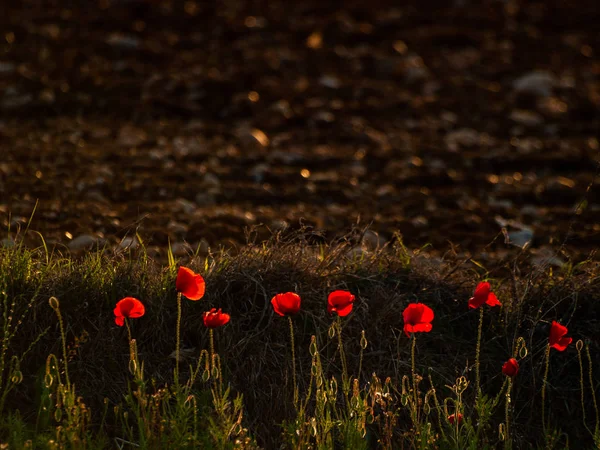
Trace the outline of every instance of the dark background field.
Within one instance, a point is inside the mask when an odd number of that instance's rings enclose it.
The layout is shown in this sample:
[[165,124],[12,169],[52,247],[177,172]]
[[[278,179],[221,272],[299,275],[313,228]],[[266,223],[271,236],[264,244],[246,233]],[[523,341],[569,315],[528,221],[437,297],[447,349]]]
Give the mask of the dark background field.
[[[592,258],[600,240],[600,208],[597,179],[600,150],[600,7],[596,1],[216,1],[4,1],[0,8],[0,212],[6,245],[19,238],[39,199],[30,229],[39,231],[48,242],[78,254],[95,244],[127,248],[138,231],[151,255],[164,262],[169,241],[176,256],[222,246],[239,250],[249,239],[262,240],[275,231],[304,229],[296,236],[328,240],[369,225],[372,231],[321,256],[282,238],[262,253],[243,248],[231,261],[224,256],[207,271],[207,302],[184,305],[183,347],[201,348],[208,339],[200,318],[207,305],[224,307],[233,320],[217,339],[233,389],[242,393],[252,435],[268,447],[279,438],[288,385],[287,324],[272,315],[269,299],[278,291],[297,290],[303,297],[303,316],[298,321],[298,349],[306,349],[312,332],[324,336],[331,320],[325,313],[324,300],[332,288],[347,288],[357,294],[357,305],[344,330],[350,338],[365,329],[370,343],[363,370],[383,376],[406,373],[410,349],[401,331],[400,315],[407,302],[422,301],[436,309],[434,332],[419,338],[419,372],[434,367],[441,385],[451,383],[472,363],[478,314],[469,314],[465,303],[485,270],[465,258],[471,254],[478,263],[501,268],[489,274],[505,307],[486,314],[482,362],[486,391],[495,392],[502,380],[500,369],[517,336],[525,336],[530,351],[515,389],[515,434],[524,447],[539,436],[539,390],[549,324],[555,319],[569,325],[573,337],[587,342],[598,361],[597,262],[589,261],[574,272],[567,263]],[[93,254],[81,264],[49,265],[47,278],[24,277],[30,265],[6,262],[8,293],[25,301],[36,296],[34,322],[26,322],[19,344],[25,348],[46,325],[51,335],[37,347],[26,381],[10,405],[33,407],[35,374],[50,352],[58,352],[56,321],[45,302],[51,294],[60,298],[70,339],[84,332],[90,337],[71,364],[79,390],[98,412],[106,395],[115,404],[123,400],[128,352],[110,313],[117,298],[133,294],[147,302],[148,315],[134,327],[149,373],[163,383],[172,375],[175,319],[175,284],[162,267],[146,268],[145,262],[107,258],[96,266]],[[553,356],[548,388],[555,422],[587,440],[580,413],[576,351]],[[396,240],[399,231],[410,250],[432,243],[427,252],[448,257],[443,265],[436,258],[412,258],[409,270],[398,242],[358,263],[345,257],[359,246],[368,250]],[[308,375],[308,352],[299,350],[300,378]],[[40,246],[39,234],[26,233],[27,245]],[[520,271],[528,262],[542,270]],[[325,340],[329,355],[335,355],[335,345]],[[520,246],[530,241],[530,250],[520,254]]]
[[[533,238],[533,258],[556,255],[555,263],[586,257],[600,240],[597,184],[592,184],[598,167],[600,113],[600,8],[596,1],[300,1],[101,1],[91,2],[39,1],[3,2],[0,27],[0,213],[13,232],[26,222],[39,198],[32,228],[41,232],[47,240],[80,250],[96,240],[114,245],[137,229],[155,253],[164,255],[169,237],[176,254],[246,243],[245,228],[257,226],[259,239],[285,227],[313,226],[331,236],[345,233],[353,224],[368,225],[386,242],[398,230],[412,249],[431,242],[433,252],[445,252],[455,243],[459,253],[470,252],[484,258],[502,256],[510,249],[500,231],[505,226],[517,245]],[[40,245],[35,234],[30,234],[31,245]]]

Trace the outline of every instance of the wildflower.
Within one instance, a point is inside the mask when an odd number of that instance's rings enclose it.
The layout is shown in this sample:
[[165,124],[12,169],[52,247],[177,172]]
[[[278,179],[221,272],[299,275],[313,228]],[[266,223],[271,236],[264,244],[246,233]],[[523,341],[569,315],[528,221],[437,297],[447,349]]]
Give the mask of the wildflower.
[[430,323],[434,318],[434,314],[431,308],[421,303],[412,303],[407,306],[403,313],[404,325],[404,332],[410,337],[409,333],[420,332],[429,332],[432,328],[432,324]]
[[568,332],[568,328],[564,326],[553,320],[550,331],[549,342],[550,347],[554,348],[559,351],[564,351],[568,345],[572,342],[572,337],[564,337]]
[[355,297],[348,291],[341,290],[337,290],[330,293],[328,297],[328,301],[327,310],[329,314],[336,313],[341,317],[347,316],[352,310]]
[[511,358],[507,361],[506,361],[502,367],[502,373],[507,376],[509,377],[513,377],[517,375],[519,371],[519,365],[516,359],[515,358]]
[[491,290],[490,283],[486,282],[482,282],[477,285],[475,290],[474,295],[468,302],[469,308],[475,309],[481,307],[485,303],[491,307],[496,306],[501,306],[501,304],[498,300],[496,296]]
[[221,309],[212,308],[211,310],[204,313],[203,319],[204,325],[208,328],[216,328],[224,325],[228,323],[230,319],[230,314],[222,313]]
[[191,300],[199,300],[204,296],[205,290],[205,282],[203,278],[200,274],[197,274],[190,269],[182,266],[180,266],[178,272],[176,283],[176,290],[182,294],[182,295]]
[[455,421],[455,417],[457,417],[458,423],[459,426],[463,420],[463,414],[461,413],[457,413],[459,414],[452,414],[447,417],[448,420],[451,425],[454,425]]
[[292,315],[298,313],[300,309],[301,299],[299,295],[295,293],[291,292],[285,293],[280,293],[274,296],[271,301],[274,310],[279,316]]
[[139,318],[145,314],[145,308],[141,301],[135,298],[131,297],[126,297],[118,301],[114,310],[115,318],[115,323],[119,326],[124,326],[124,318]]

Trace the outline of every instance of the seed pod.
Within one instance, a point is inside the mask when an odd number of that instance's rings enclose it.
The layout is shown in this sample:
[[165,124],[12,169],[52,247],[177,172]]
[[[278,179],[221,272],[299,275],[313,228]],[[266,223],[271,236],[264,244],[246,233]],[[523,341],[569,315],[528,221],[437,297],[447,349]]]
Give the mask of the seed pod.
[[360,345],[363,350],[368,346],[368,342],[365,335],[365,330],[362,330],[361,334]]
[[52,309],[57,310],[59,309],[59,300],[55,297],[53,296],[49,298],[49,304]]
[[334,324],[333,322],[329,328],[328,333],[329,338],[332,339],[335,337],[336,333],[336,326],[335,321]]
[[317,353],[318,349],[317,348],[316,337],[317,336],[313,335],[311,337],[311,342],[309,347],[310,355],[314,357]]

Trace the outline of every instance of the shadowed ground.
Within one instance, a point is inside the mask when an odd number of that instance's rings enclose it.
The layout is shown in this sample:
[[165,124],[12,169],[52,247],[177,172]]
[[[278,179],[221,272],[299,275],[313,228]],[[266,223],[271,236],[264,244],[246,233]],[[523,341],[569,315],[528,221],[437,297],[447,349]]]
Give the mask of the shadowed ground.
[[[155,254],[164,256],[169,238],[176,254],[246,243],[245,228],[257,226],[259,240],[284,227],[298,228],[301,222],[325,230],[330,237],[347,231],[353,223],[370,224],[385,242],[399,230],[410,248],[432,243],[434,252],[445,252],[451,242],[483,259],[504,257],[511,248],[500,233],[503,226],[517,245],[532,239],[534,263],[560,250],[552,264],[585,257],[600,241],[597,185],[592,183],[597,170],[600,115],[599,9],[595,2],[469,2],[215,1],[100,1],[85,4],[35,1],[6,2],[0,22],[0,209],[13,233],[26,222],[39,198],[32,229],[39,230],[49,242],[82,249],[99,239],[114,245],[137,230]],[[30,234],[31,245],[40,245],[35,234]]]

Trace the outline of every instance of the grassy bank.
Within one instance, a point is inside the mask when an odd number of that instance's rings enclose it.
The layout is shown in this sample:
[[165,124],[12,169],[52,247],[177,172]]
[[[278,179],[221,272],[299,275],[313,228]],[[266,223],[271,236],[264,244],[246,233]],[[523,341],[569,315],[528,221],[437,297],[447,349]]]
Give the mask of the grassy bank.
[[[523,265],[527,251],[488,267],[467,258],[434,259],[405,249],[398,237],[379,250],[364,251],[355,246],[353,237],[327,244],[314,244],[307,233],[284,238],[276,236],[269,243],[244,247],[233,255],[221,253],[160,264],[146,255],[143,247],[122,252],[103,250],[71,258],[44,249],[30,250],[18,247],[0,249],[0,283],[3,339],[0,393],[3,397],[0,442],[12,448],[194,448],[309,448],[593,448],[600,437],[594,399],[600,383],[598,264],[594,262],[530,268]],[[202,274],[206,282],[206,295],[200,300],[182,302],[180,377],[174,379],[177,314],[176,272],[181,263]],[[293,317],[299,399],[295,407],[289,321],[274,314],[270,300],[276,293],[294,291],[302,297],[301,312]],[[409,303],[426,303],[435,313],[431,332],[406,335],[403,330],[403,311]],[[118,300],[129,295],[143,301],[147,313],[130,323],[134,346],[128,340],[127,328],[115,326],[113,311]],[[216,306],[231,315],[231,321],[213,332],[219,363],[206,358],[211,334],[203,324],[203,313]],[[335,289],[350,290],[356,297],[352,313],[339,319],[326,313],[327,295]],[[503,306],[473,310],[466,305],[478,281],[488,280]],[[574,342],[563,352],[552,350],[545,379],[549,329],[553,320],[567,326]],[[513,356],[519,360],[519,373],[510,379],[502,373],[502,365]],[[483,317],[479,359],[476,352],[480,313]],[[477,370],[480,374],[481,393],[477,395]]]

